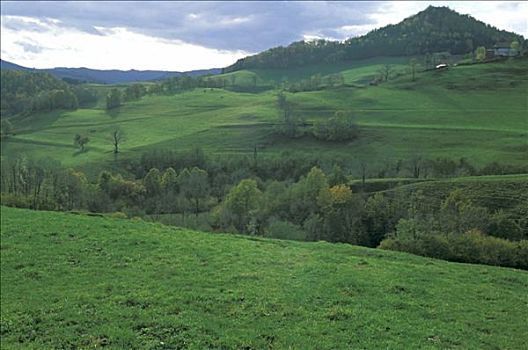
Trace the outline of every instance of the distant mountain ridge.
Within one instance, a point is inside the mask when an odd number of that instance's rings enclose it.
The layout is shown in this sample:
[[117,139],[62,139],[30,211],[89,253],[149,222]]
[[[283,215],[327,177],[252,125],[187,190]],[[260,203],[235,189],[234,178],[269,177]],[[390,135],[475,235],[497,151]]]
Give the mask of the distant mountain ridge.
[[66,80],[75,80],[83,82],[110,84],[114,84],[144,81],[159,80],[167,78],[185,75],[192,76],[197,76],[213,74],[219,74],[222,70],[218,68],[188,71],[186,72],[169,71],[147,70],[130,70],[126,71],[120,70],[101,70],[85,68],[67,68],[61,67],[46,69],[39,69],[24,67],[4,60],[0,60],[0,68],[2,69],[38,72],[46,72]]
[[240,59],[234,64],[224,69],[225,73],[242,69],[265,68],[286,68],[310,64],[329,63],[358,59],[363,59],[382,56],[410,56],[438,52],[449,52],[453,54],[463,54],[474,51],[478,47],[482,46],[490,48],[499,43],[518,41],[522,48],[525,40],[521,35],[495,28],[468,15],[463,15],[446,7],[430,7],[394,25],[389,25],[372,31],[362,36],[351,38],[343,42],[323,40],[295,42],[286,47],[281,46],[267,50],[258,54]]

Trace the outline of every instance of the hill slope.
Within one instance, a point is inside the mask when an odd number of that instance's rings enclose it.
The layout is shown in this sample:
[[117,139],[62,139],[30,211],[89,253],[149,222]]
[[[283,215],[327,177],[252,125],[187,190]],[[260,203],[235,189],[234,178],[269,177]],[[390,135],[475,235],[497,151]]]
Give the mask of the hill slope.
[[[277,138],[273,133],[273,125],[277,123],[276,90],[259,93],[239,93],[218,89],[200,89],[171,96],[148,96],[109,112],[103,106],[43,114],[37,114],[15,124],[16,134],[2,142],[2,156],[19,153],[38,158],[52,155],[67,166],[114,161],[108,136],[114,126],[119,125],[128,136],[122,148],[122,158],[141,156],[143,152],[162,147],[181,150],[198,146],[209,152],[230,153],[252,153],[256,143],[263,153],[278,154],[286,150],[310,154],[320,153],[322,159],[332,154],[351,160],[361,156],[367,157],[373,169],[380,165],[417,155],[427,158],[446,157],[456,159],[463,157],[479,168],[494,161],[511,165],[526,164],[526,96],[528,60],[513,60],[505,62],[459,66],[442,73],[434,72],[419,73],[415,83],[407,75],[378,86],[341,88],[286,94],[296,113],[305,117],[308,122],[323,120],[338,110],[352,110],[362,131],[357,141],[340,143],[324,142],[307,137],[296,139]],[[85,153],[77,154],[71,139],[76,133],[89,135],[91,140]],[[371,66],[353,66],[343,71],[347,82],[353,82]],[[262,72],[261,80],[271,80],[273,71]]]
[[425,10],[394,25],[389,25],[372,31],[363,36],[351,38],[343,42],[320,40],[307,42],[303,41],[293,43],[286,47],[279,47],[270,49],[256,55],[240,59],[234,64],[226,68],[225,73],[242,69],[263,68],[288,68],[311,64],[331,63],[383,56],[408,56],[447,51],[453,54],[462,54],[471,52],[481,45],[490,48],[499,43],[517,41],[522,44],[524,40],[523,36],[492,27],[468,15],[462,15],[446,7],[436,7],[430,6]]
[[161,80],[171,77],[184,75],[193,76],[197,76],[220,73],[221,69],[217,68],[181,72],[171,71],[145,70],[130,70],[126,71],[120,70],[101,70],[86,68],[68,68],[62,67],[43,69],[28,68],[4,60],[0,60],[0,68],[8,70],[20,70],[36,72],[44,72],[52,74],[60,78],[67,79],[71,79],[84,82],[111,84],[116,84],[141,81]]
[[526,272],[501,268],[456,264],[391,252],[328,243],[302,243],[193,232],[145,222],[1,208],[1,345],[2,349],[95,347],[104,346],[109,349],[240,348],[250,349],[275,348],[329,349],[342,348],[385,348],[398,349],[421,348],[498,348],[521,349],[528,340],[524,327],[526,321],[528,277]]

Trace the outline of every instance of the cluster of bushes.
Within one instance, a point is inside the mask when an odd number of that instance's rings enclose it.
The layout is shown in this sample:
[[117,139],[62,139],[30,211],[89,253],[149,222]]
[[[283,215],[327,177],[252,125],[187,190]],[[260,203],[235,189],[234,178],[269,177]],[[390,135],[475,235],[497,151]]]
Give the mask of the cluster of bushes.
[[312,135],[318,139],[328,141],[345,141],[352,140],[358,137],[359,129],[354,120],[352,114],[342,111],[337,111],[333,116],[324,121],[315,122],[312,128]]
[[528,270],[528,240],[512,241],[491,236],[486,235],[478,230],[471,230],[462,234],[449,234],[445,235],[435,234],[422,234],[410,240],[399,235],[388,238],[381,242],[380,247],[382,249],[401,251],[423,256],[436,258],[450,261],[468,263],[474,263],[517,268]]
[[[460,189],[456,189],[447,196],[440,206],[435,205],[419,191],[413,194],[409,201],[410,206],[406,215],[400,219],[394,229],[380,244],[380,248],[410,252],[415,254],[459,262],[488,264],[528,269],[528,220],[527,216],[513,217],[500,210],[492,212],[487,208],[476,205],[464,195]],[[524,211],[528,210],[528,206],[524,205]]]
[[347,111],[343,111],[339,110],[335,112],[333,116],[327,119],[316,122],[312,125],[307,124],[303,118],[294,112],[292,104],[287,100],[285,94],[281,92],[277,95],[277,104],[279,111],[279,121],[276,128],[278,134],[291,138],[295,138],[307,135],[311,135],[317,139],[327,141],[343,141],[352,140],[358,137],[359,129],[355,122],[351,113]]
[[374,247],[378,245],[385,233],[394,223],[389,216],[392,208],[387,198],[380,195],[367,198],[358,193],[353,193],[345,183],[347,178],[336,175],[328,176],[319,168],[313,167],[308,173],[295,182],[288,181],[284,182],[274,181],[261,182],[260,179],[244,179],[229,189],[224,199],[214,208],[211,219],[212,227],[217,230],[282,238],[304,240],[324,240],[332,242],[344,242]]
[[135,101],[146,95],[148,93],[152,93],[156,89],[151,90],[147,89],[144,85],[137,83],[126,86],[124,89],[112,88],[106,96],[106,109],[112,109],[121,106],[123,102]]

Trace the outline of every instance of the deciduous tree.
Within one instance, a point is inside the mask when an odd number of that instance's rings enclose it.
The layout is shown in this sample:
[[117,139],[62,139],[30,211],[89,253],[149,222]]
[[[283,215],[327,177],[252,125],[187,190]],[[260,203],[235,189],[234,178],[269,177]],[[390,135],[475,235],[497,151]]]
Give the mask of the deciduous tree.
[[81,153],[85,151],[85,146],[90,140],[87,136],[79,135],[81,134],[76,134],[74,137],[74,138],[73,142],[75,146],[79,147]]
[[120,106],[121,104],[122,95],[119,89],[115,88],[112,88],[109,92],[106,97],[106,109],[113,109]]

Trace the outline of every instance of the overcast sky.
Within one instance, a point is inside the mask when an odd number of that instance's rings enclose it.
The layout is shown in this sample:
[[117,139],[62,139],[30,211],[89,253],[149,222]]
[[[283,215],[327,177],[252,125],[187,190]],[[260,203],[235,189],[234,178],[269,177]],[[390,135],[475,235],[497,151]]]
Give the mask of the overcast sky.
[[363,34],[375,28],[397,22],[424,9],[429,5],[446,6],[500,28],[528,36],[527,20],[528,6],[526,2],[453,1],[379,2],[366,1],[354,2],[277,2],[273,1],[251,2],[102,2],[21,2],[1,1],[1,58],[24,66],[40,68],[61,67],[85,67],[101,69],[126,69],[187,70],[227,66],[242,57],[279,45],[286,45],[297,40],[319,38],[342,40],[349,37]]

